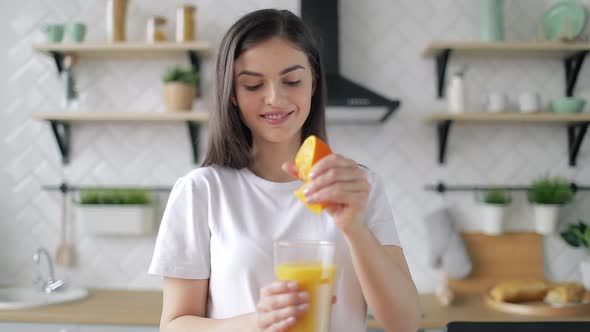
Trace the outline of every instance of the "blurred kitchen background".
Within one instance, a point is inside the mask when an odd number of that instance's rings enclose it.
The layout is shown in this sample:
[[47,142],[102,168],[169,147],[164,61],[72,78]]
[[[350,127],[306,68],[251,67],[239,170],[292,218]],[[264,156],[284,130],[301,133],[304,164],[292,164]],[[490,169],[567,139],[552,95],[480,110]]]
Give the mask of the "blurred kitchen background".
[[[590,143],[582,144],[575,168],[569,165],[566,125],[527,123],[510,124],[454,125],[450,133],[445,164],[439,164],[436,125],[424,121],[429,114],[446,110],[447,99],[438,99],[434,59],[421,56],[427,45],[436,40],[468,41],[480,39],[478,1],[468,0],[340,0],[340,56],[343,75],[388,98],[401,100],[401,106],[384,124],[328,123],[329,140],[334,150],[352,158],[376,171],[383,178],[403,247],[419,292],[433,292],[442,275],[426,261],[430,231],[423,218],[440,207],[449,206],[456,225],[462,228],[477,228],[478,214],[476,196],[471,192],[441,194],[424,188],[442,181],[448,184],[526,186],[542,175],[561,176],[580,185],[590,186]],[[2,164],[0,174],[0,284],[29,285],[33,274],[32,253],[42,245],[54,255],[60,241],[62,201],[60,191],[41,190],[43,186],[66,182],[71,185],[130,186],[169,186],[194,167],[186,126],[182,122],[166,124],[111,124],[72,124],[70,162],[64,166],[49,123],[31,117],[35,112],[58,112],[63,110],[64,81],[58,77],[52,57],[35,50],[31,45],[47,41],[42,27],[51,22],[84,22],[87,27],[85,42],[105,42],[105,1],[45,0],[1,1],[0,6],[0,38],[4,46],[0,56],[0,131]],[[79,59],[75,67],[79,112],[163,112],[162,74],[173,64],[188,64],[185,53],[159,59]],[[67,209],[78,263],[72,267],[59,266],[57,273],[76,285],[95,288],[160,289],[161,279],[146,275],[156,236],[97,236],[87,233],[71,209]],[[551,100],[565,95],[563,61],[541,56],[509,57],[484,56],[474,57],[453,54],[447,69],[447,79],[465,65],[464,81],[470,110],[482,110],[484,97],[492,93],[506,93],[510,108],[516,109],[520,93],[537,93],[545,109]],[[195,104],[195,110],[210,110],[214,72],[214,53],[226,29],[242,14],[265,7],[278,7],[300,12],[300,1],[246,0],[203,0],[186,2],[195,6],[196,39],[211,42],[212,53],[202,57],[200,76],[201,99]],[[546,0],[507,0],[504,4],[504,40],[518,42],[538,41],[542,15],[555,1]],[[558,281],[581,281],[579,266],[587,252],[569,247],[557,234],[543,237],[546,277]],[[131,0],[127,15],[127,41],[145,41],[146,20],[154,14],[168,19],[164,29],[169,39],[174,39],[176,3],[167,1]],[[533,230],[533,213],[524,193],[515,192],[506,225],[507,230]],[[590,194],[582,191],[562,209],[561,224],[590,220]],[[574,92],[575,96],[590,99],[590,65],[583,66]],[[205,149],[206,131],[200,131],[201,152]],[[167,193],[159,193],[159,208],[165,205]],[[577,1],[590,9],[590,0]],[[588,35],[588,26],[581,35]]]

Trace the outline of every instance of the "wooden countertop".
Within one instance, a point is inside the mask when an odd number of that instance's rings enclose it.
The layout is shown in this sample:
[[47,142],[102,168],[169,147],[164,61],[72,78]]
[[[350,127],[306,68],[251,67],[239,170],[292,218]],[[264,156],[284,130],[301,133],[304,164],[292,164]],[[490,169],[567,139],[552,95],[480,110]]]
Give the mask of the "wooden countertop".
[[[78,301],[35,308],[15,310],[0,310],[0,321],[33,322],[46,323],[109,324],[132,325],[159,325],[162,305],[162,293],[157,291],[111,290],[103,289],[90,289],[88,298]],[[540,317],[516,315],[504,313],[488,308],[481,297],[473,295],[462,295],[457,297],[453,307],[440,307],[433,294],[420,294],[420,300],[423,312],[422,328],[429,329],[443,328],[449,321],[546,321],[559,320],[566,321],[571,320],[590,321],[590,315],[566,317]],[[368,319],[368,328],[381,328],[378,322],[373,319]]]
[[[527,316],[505,313],[489,308],[484,302],[482,297],[478,295],[459,295],[451,307],[441,307],[433,294],[420,294],[420,301],[423,313],[421,328],[426,329],[439,329],[444,328],[447,323],[451,321],[590,321],[590,313],[582,316],[561,317],[531,316]],[[368,327],[373,328],[380,329],[381,325],[375,319],[368,319]]]
[[89,297],[83,300],[66,303],[44,306],[35,308],[15,310],[0,310],[0,321],[51,323],[58,322],[67,323],[90,324],[149,325],[158,326],[162,307],[162,293],[158,291],[106,290],[108,289],[89,289]]

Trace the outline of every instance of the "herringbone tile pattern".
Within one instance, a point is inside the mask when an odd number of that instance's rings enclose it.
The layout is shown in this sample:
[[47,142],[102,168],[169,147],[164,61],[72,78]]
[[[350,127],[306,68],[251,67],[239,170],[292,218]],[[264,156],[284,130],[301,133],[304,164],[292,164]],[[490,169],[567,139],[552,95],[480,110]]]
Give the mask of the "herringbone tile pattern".
[[[422,190],[425,185],[441,180],[461,184],[528,184],[534,177],[544,174],[564,175],[582,184],[590,184],[590,151],[587,143],[582,148],[576,169],[567,166],[566,128],[542,125],[510,126],[455,126],[451,132],[446,165],[436,164],[436,132],[422,120],[430,112],[444,109],[445,102],[435,98],[434,61],[420,57],[424,46],[433,39],[454,40],[477,39],[477,2],[468,0],[372,0],[365,2],[341,0],[341,66],[344,74],[386,96],[402,99],[403,107],[388,123],[376,127],[329,125],[329,133],[334,149],[376,170],[385,183],[414,279],[422,292],[431,291],[439,275],[425,263],[427,231],[421,222],[425,214],[443,205],[450,205],[458,225],[471,230],[478,218],[474,195],[466,193],[442,196]],[[59,194],[41,191],[41,186],[66,180],[71,183],[169,185],[192,168],[186,129],[181,125],[77,125],[73,127],[72,162],[63,168],[49,126],[30,118],[32,112],[60,110],[63,91],[51,59],[32,51],[31,43],[43,40],[42,25],[49,22],[82,20],[89,25],[87,40],[104,41],[104,4],[99,1],[65,0],[24,0],[0,5],[0,17],[7,27],[0,31],[5,50],[0,56],[0,132],[2,163],[0,173],[0,284],[28,284],[32,274],[30,257],[36,247],[42,245],[54,251],[58,244],[61,200]],[[159,60],[82,60],[77,68],[82,111],[160,111],[162,107],[160,76],[168,65],[187,62],[184,57]],[[74,237],[80,263],[76,268],[58,270],[74,283],[92,287],[158,288],[160,281],[145,274],[153,249],[154,238],[99,238],[88,236],[79,223],[74,221]],[[493,91],[506,92],[513,103],[520,92],[537,91],[546,103],[552,98],[563,95],[563,70],[560,61],[548,59],[472,58],[452,57],[449,69],[451,73],[464,63],[468,66],[467,82],[471,102],[476,109],[486,94]],[[247,1],[193,1],[198,7],[198,37],[218,45],[223,33],[235,19],[246,12],[263,7],[284,7],[299,11],[298,1],[251,0]],[[506,39],[528,41],[535,39],[539,18],[552,1],[508,0],[506,4]],[[570,249],[557,237],[549,237],[544,241],[548,277],[558,280],[580,279],[576,264],[587,255],[583,251]],[[174,6],[164,1],[131,0],[128,36],[130,40],[142,40],[146,17],[155,14],[167,15],[169,35],[173,32]],[[508,229],[530,229],[532,215],[525,197],[515,196]],[[563,222],[575,222],[579,217],[590,221],[588,194],[581,194],[563,213]],[[203,93],[209,101],[213,79],[213,60],[209,57],[202,65]],[[581,73],[576,94],[590,99],[590,68],[587,64]]]

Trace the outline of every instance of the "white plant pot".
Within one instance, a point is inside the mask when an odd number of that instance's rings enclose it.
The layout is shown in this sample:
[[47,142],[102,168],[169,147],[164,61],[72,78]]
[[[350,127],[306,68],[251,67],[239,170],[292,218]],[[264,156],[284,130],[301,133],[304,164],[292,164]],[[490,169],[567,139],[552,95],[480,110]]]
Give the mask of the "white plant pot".
[[483,233],[490,235],[498,235],[503,233],[503,222],[505,214],[506,209],[506,205],[494,204],[487,204],[483,203],[480,207],[483,225]]
[[149,235],[155,233],[154,205],[89,205],[75,204],[75,215],[76,219],[83,227],[87,232],[97,235]]
[[586,290],[590,291],[590,260],[585,260],[580,263],[580,270],[582,278],[582,282]]
[[554,234],[558,221],[559,215],[560,205],[551,205],[535,204],[534,209],[535,229],[537,233],[544,235]]

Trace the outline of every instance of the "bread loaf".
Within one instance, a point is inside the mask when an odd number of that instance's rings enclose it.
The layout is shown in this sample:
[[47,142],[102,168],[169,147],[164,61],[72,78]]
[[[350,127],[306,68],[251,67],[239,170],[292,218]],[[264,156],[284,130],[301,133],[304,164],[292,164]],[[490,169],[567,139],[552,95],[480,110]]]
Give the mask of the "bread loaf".
[[516,302],[543,301],[549,290],[549,284],[543,281],[537,280],[523,280],[521,281],[509,281],[500,283],[491,289],[490,295],[494,300],[504,302]]
[[584,286],[579,283],[573,282],[569,283],[565,283],[557,284],[553,285],[544,298],[545,302],[553,304],[562,304],[577,303],[581,302],[584,296],[585,292]]

